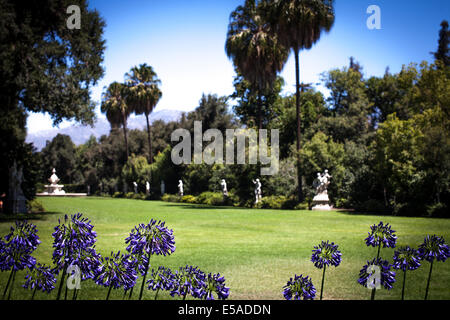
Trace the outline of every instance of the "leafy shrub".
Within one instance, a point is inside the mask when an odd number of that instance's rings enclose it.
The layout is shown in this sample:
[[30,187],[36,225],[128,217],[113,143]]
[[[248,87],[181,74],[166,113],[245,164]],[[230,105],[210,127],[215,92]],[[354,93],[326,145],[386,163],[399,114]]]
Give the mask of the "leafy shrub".
[[340,198],[335,201],[335,207],[338,208],[349,208],[350,206],[349,201],[346,199],[344,198]]
[[200,194],[197,198],[197,202],[196,203],[211,205],[215,205],[216,206],[225,204],[224,197],[222,193],[216,192],[211,192],[207,191],[209,192],[204,192]]
[[146,195],[143,193],[136,193],[138,194],[134,193],[132,198],[138,200],[144,200],[146,199]]
[[260,202],[255,206],[259,208],[276,209],[295,209],[297,202],[294,198],[283,196],[266,196],[268,197],[263,197]]
[[182,197],[181,202],[188,203],[197,203],[197,198],[194,196],[190,195],[186,195]]
[[114,198],[123,198],[124,196],[125,195],[121,192],[116,192],[111,196]]
[[427,215],[430,217],[449,217],[449,211],[447,207],[444,203],[438,203],[431,205],[427,206]]
[[130,199],[134,199],[135,193],[133,192],[129,192],[125,194],[125,198]]
[[281,209],[283,205],[283,203],[288,199],[284,196],[268,196],[262,198],[260,207],[262,208],[275,209]]
[[171,202],[180,202],[180,197],[177,195],[165,193],[161,198],[162,201]]
[[28,200],[27,203],[27,207],[28,213],[36,213],[45,212],[45,209],[40,201],[36,199],[32,199],[34,200]]
[[306,200],[305,202],[299,203],[294,206],[294,209],[297,210],[308,210],[310,209],[310,205]]

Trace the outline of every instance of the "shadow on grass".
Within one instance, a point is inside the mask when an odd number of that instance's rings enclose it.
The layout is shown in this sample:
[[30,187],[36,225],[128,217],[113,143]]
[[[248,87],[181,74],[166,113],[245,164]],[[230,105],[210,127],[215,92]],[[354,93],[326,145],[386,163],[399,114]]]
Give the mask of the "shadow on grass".
[[61,212],[46,211],[46,212],[35,213],[19,214],[10,214],[0,213],[0,223],[3,222],[13,222],[19,220],[26,220],[31,221],[36,220],[40,221],[41,220],[45,220],[47,216],[52,215],[61,214]]

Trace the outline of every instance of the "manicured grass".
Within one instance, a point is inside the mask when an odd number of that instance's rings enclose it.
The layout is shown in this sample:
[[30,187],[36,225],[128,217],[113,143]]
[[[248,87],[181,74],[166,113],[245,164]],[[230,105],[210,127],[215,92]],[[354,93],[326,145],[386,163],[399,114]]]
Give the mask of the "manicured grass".
[[[372,224],[382,221],[391,224],[398,237],[397,245],[418,246],[427,234],[436,234],[444,237],[448,243],[450,239],[450,220],[438,219],[361,215],[343,212],[330,212],[246,209],[241,208],[213,207],[152,201],[88,197],[84,198],[39,198],[48,212],[34,216],[30,221],[37,225],[41,242],[34,255],[40,263],[51,264],[53,239],[51,235],[60,218],[67,214],[82,213],[91,220],[97,233],[97,250],[103,255],[109,255],[110,251],[125,250],[124,240],[137,223],[147,223],[151,218],[166,221],[166,225],[175,231],[176,252],[169,257],[152,257],[152,267],[164,265],[174,269],[187,264],[199,266],[205,272],[218,272],[226,277],[226,283],[231,289],[230,299],[283,299],[282,288],[293,274],[310,275],[320,295],[321,270],[315,268],[310,260],[313,247],[323,240],[329,240],[338,244],[342,254],[342,264],[336,268],[327,268],[324,295],[324,299],[370,299],[370,291],[357,283],[359,271],[366,262],[376,256],[376,249],[365,245],[364,241]],[[429,299],[450,299],[450,261],[434,263]],[[420,269],[407,273],[406,299],[423,299],[430,263],[424,262]],[[82,283],[78,299],[105,299],[107,290],[89,280]],[[393,290],[377,290],[376,299],[401,299],[402,276],[399,272]],[[31,292],[20,287],[25,273],[18,273],[12,299],[29,299]],[[0,222],[0,237],[6,235],[14,222],[1,217]],[[0,271],[0,293],[3,293],[9,273]],[[55,289],[50,295],[41,292],[36,294],[36,299],[54,299],[57,293]],[[393,249],[381,249],[381,256],[392,262]],[[123,290],[114,290],[110,299],[123,299]],[[153,299],[155,293],[146,291],[143,299]],[[159,293],[158,298],[172,298],[168,295]]]

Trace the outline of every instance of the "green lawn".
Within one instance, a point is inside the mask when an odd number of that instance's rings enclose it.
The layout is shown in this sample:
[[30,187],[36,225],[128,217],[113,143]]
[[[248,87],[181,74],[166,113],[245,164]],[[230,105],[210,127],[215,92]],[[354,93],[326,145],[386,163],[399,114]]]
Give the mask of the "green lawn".
[[[46,213],[33,216],[32,222],[37,225],[41,242],[34,255],[39,262],[50,264],[52,255],[52,231],[64,214],[82,213],[91,220],[97,233],[97,249],[103,256],[118,250],[125,251],[124,240],[137,223],[147,223],[151,218],[166,221],[166,225],[174,230],[176,245],[175,253],[167,257],[152,257],[152,267],[163,265],[173,268],[186,265],[196,265],[206,272],[220,273],[225,276],[227,285],[231,289],[230,299],[283,299],[282,288],[293,274],[310,275],[319,295],[322,271],[315,268],[310,260],[313,247],[323,240],[329,240],[338,244],[342,254],[342,263],[338,268],[327,268],[324,295],[324,299],[370,299],[370,291],[357,283],[359,271],[366,262],[376,256],[376,249],[364,244],[371,225],[381,221],[391,224],[398,237],[397,245],[410,245],[416,247],[422,242],[426,234],[437,234],[450,241],[450,220],[366,215],[338,212],[267,210],[203,206],[152,201],[88,197],[84,198],[40,198],[46,209]],[[434,263],[429,299],[450,299],[450,261]],[[429,267],[427,261],[420,268],[407,274],[406,299],[423,299]],[[89,280],[82,283],[78,299],[104,299],[108,291]],[[376,299],[401,299],[402,276],[398,272],[394,290],[377,290]],[[29,299],[31,292],[19,287],[23,281],[24,273],[18,273],[12,299]],[[0,221],[0,236],[5,236],[13,222],[2,217]],[[9,272],[0,272],[0,293],[3,293]],[[51,294],[37,293],[35,299],[54,299],[57,293],[55,289]],[[393,249],[381,249],[381,256],[392,261]],[[122,299],[123,291],[119,289],[111,294],[111,299]],[[154,296],[153,292],[147,291],[143,298],[151,300]],[[158,298],[171,298],[160,293]]]

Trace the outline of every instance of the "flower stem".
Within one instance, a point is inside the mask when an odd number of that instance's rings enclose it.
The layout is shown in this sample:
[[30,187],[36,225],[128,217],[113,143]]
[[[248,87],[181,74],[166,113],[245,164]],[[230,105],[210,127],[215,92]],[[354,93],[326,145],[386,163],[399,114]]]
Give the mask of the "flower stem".
[[134,287],[133,286],[130,290],[129,296],[128,299],[130,300],[132,296]]
[[424,300],[427,300],[429,288],[431,278],[433,263],[433,261],[431,261],[430,266],[429,274],[427,282],[426,291]]
[[325,275],[326,265],[324,264],[322,280],[321,287],[320,300],[322,300],[323,292],[324,283]]
[[405,268],[403,278],[402,293],[401,300],[404,300],[405,282],[406,284],[406,272],[407,268],[406,270]]
[[160,288],[158,288],[155,295],[155,300],[157,300],[157,298]]
[[64,268],[63,271],[60,282],[60,285],[59,286],[57,295],[56,300],[59,300],[60,298],[61,293],[63,284],[65,279],[66,272],[66,268]]
[[33,291],[31,298],[31,300],[34,300],[34,297],[37,290],[37,285]]
[[72,300],[76,300],[77,298],[78,293],[78,289],[74,288],[74,292],[73,295]]
[[3,300],[5,299],[7,291],[9,286],[14,272],[14,268],[12,268],[10,275],[8,279],[8,281],[3,294],[2,299]]
[[11,283],[9,290],[8,296],[7,300],[10,300],[14,286],[14,283],[16,274],[16,270],[14,270]]
[[143,291],[145,284],[145,282],[148,271],[150,264],[150,260],[152,252],[152,247],[150,244],[150,251],[148,255],[148,259],[147,264],[145,270],[145,272],[142,283],[139,296],[139,300],[141,300],[142,299]]
[[113,286],[109,285],[109,288],[107,293],[106,300],[109,300],[110,292],[111,294],[112,287]]

